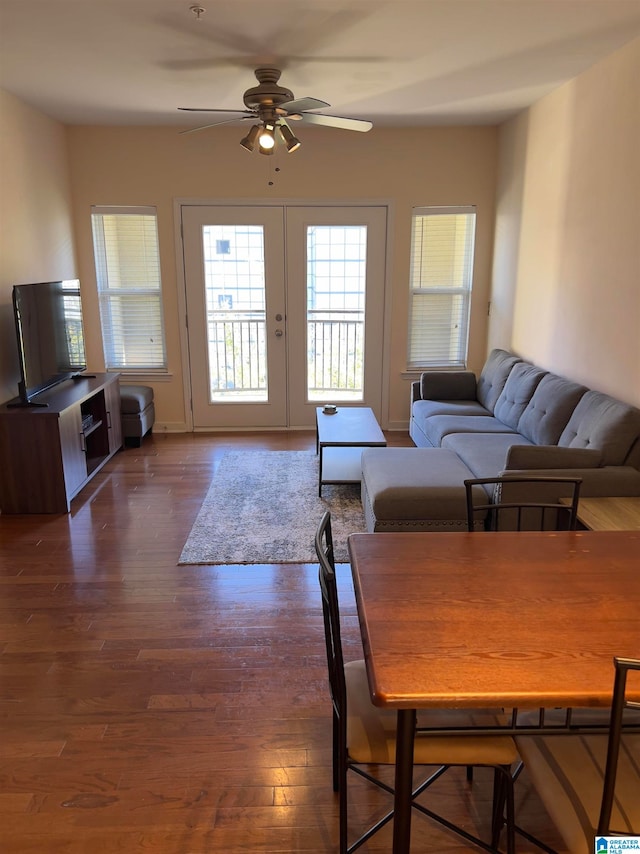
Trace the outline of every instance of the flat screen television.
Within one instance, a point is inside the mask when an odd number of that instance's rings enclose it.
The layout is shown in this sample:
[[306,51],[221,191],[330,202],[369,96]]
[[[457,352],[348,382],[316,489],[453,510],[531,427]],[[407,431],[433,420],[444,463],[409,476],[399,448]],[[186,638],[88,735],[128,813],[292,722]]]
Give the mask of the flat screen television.
[[33,405],[33,398],[41,392],[77,375],[86,369],[86,363],[79,279],[18,285],[13,287],[13,305],[20,367],[19,396],[22,405]]

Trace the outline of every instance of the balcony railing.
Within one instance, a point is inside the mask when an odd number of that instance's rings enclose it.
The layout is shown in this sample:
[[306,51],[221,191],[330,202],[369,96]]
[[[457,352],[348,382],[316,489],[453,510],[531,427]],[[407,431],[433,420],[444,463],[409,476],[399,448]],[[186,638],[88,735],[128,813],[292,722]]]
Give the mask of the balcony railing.
[[[264,311],[245,312],[232,310],[222,312],[217,310],[208,314],[208,329],[210,392],[212,401],[239,399],[254,401],[267,399],[266,341],[266,328]],[[359,310],[322,311],[310,309],[307,322],[308,394],[310,400],[321,400],[333,395],[338,399],[358,400],[362,397],[363,377],[364,313]]]
[[364,312],[360,310],[346,310],[336,311],[308,310],[307,345],[308,360],[307,383],[309,400],[324,399],[328,396],[337,395],[339,399],[362,399],[363,385]]
[[267,399],[266,346],[265,341],[265,320],[263,311],[245,312],[231,310],[224,312],[217,310],[208,314],[209,380],[212,400],[240,398],[254,401]]

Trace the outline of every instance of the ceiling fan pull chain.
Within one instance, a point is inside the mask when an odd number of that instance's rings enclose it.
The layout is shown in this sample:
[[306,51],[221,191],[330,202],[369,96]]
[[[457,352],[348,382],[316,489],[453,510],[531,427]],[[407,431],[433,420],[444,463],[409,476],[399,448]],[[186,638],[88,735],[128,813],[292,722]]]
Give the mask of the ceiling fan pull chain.
[[[269,180],[268,181],[268,186],[270,187],[274,186],[275,182],[275,181],[271,179]],[[273,170],[275,173],[279,173],[281,170],[279,166],[276,166]],[[270,172],[271,172],[272,166],[272,162],[268,160],[268,167]]]

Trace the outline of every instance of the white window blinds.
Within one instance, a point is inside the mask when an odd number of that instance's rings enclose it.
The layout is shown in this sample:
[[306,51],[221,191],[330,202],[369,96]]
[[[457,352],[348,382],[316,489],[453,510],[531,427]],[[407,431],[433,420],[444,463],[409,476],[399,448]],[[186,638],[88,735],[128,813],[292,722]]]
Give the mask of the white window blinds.
[[128,370],[166,370],[166,362],[156,210],[152,207],[94,207],[91,211],[95,261],[105,362],[107,369]]
[[470,302],[472,287],[475,228],[475,207],[452,207],[434,208],[414,208],[412,219],[409,338],[408,365],[409,370],[438,367],[462,367],[466,366]]

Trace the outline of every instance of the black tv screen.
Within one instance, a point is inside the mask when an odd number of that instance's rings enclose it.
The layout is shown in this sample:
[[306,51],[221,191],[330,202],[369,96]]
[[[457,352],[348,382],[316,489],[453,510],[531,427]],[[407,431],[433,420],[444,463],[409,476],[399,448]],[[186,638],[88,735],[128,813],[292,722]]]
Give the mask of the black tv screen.
[[62,281],[17,285],[13,289],[13,302],[21,375],[18,394],[23,402],[28,403],[33,396],[85,370],[86,363],[79,280]]

